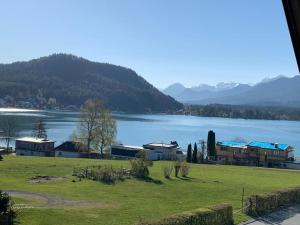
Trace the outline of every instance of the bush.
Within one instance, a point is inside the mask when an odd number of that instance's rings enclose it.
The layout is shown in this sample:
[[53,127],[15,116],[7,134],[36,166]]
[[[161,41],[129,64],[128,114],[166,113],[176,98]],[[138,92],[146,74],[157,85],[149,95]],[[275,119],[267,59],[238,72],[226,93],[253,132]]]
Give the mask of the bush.
[[168,217],[156,222],[149,222],[139,224],[141,225],[232,225],[233,221],[232,206],[231,206],[227,204],[224,204],[220,205],[214,206],[207,208],[194,210],[192,211],[185,212]]
[[163,168],[164,177],[168,179],[172,178],[171,177],[171,176],[173,169],[173,165],[171,164],[165,164]]
[[13,203],[11,200],[11,199],[7,193],[3,192],[0,189],[0,216],[2,219],[7,221],[7,224],[13,224],[13,220],[16,216],[16,214],[14,210],[12,209]]
[[276,209],[281,206],[292,204],[296,204],[300,203],[300,187],[296,188],[290,188],[278,191],[268,193],[264,194],[250,196],[246,201],[246,205],[248,206],[246,212],[248,215],[255,216],[259,216],[272,211]]
[[2,155],[0,155],[0,161],[4,160],[3,159]]
[[144,179],[148,178],[150,173],[149,172],[148,166],[152,166],[153,164],[153,162],[151,161],[147,161],[147,160],[143,158],[138,158],[140,159],[134,159],[130,160],[131,170],[131,172],[132,176],[133,176],[140,179]]
[[95,166],[83,168],[74,168],[73,171],[73,176],[76,176],[80,178],[84,178],[103,182],[109,184],[114,183],[118,181],[122,181],[130,177],[130,171],[126,169],[122,168],[116,169],[114,168],[110,165],[105,165],[103,166]]
[[175,176],[175,177],[179,177],[178,176],[181,166],[181,162],[180,161],[176,161],[177,162],[174,162]]
[[186,162],[182,162],[181,165],[180,170],[181,174],[183,177],[187,177],[189,173],[190,169],[190,167]]

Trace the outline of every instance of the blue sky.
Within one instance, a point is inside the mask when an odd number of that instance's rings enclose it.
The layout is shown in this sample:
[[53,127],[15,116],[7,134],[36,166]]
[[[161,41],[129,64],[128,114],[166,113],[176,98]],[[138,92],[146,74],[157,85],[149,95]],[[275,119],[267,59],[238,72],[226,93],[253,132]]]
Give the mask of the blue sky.
[[298,74],[296,63],[284,14],[280,0],[131,0],[80,0],[49,0],[37,1],[29,0],[24,1],[9,0],[1,1],[0,16],[1,33],[0,38],[0,62],[5,63],[27,60],[55,53],[71,53],[94,61],[107,62],[132,68],[140,75],[157,87],[163,88],[175,82],[180,82],[187,86],[192,86],[202,83],[215,84],[222,81],[228,82],[233,81],[248,83],[255,83],[266,77],[271,77],[279,75],[293,76]]

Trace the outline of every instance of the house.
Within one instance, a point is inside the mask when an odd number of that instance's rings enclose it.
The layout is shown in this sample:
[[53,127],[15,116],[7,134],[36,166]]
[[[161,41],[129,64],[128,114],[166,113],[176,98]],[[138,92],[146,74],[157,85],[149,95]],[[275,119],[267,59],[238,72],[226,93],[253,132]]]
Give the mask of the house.
[[173,160],[180,159],[183,155],[182,151],[180,151],[180,148],[176,141],[174,141],[169,144],[161,143],[153,143],[145,144],[144,143],[143,148],[146,149],[146,154],[149,160]]
[[54,156],[54,141],[48,139],[31,137],[24,137],[22,138],[16,139],[15,143],[15,147],[16,155],[33,156]]
[[268,142],[252,141],[248,143],[240,142],[228,141],[223,142],[217,142],[216,147],[217,160],[221,161],[225,161],[230,163],[234,163],[252,165],[264,165],[273,166],[282,162],[289,162],[293,161],[294,157],[293,152],[293,148],[285,144],[272,143]]
[[75,158],[81,158],[82,156],[82,154],[86,146],[83,144],[79,142],[69,141],[67,141],[62,144],[58,146],[54,149],[55,153],[55,157]]
[[123,144],[113,145],[111,147],[111,156],[114,157],[122,158],[126,159],[135,158],[139,157],[139,152],[144,151],[148,160],[169,160],[182,159],[183,155],[183,153],[178,145],[177,142],[171,142],[170,144],[158,143],[153,143],[145,144],[141,147],[139,146],[121,145]]

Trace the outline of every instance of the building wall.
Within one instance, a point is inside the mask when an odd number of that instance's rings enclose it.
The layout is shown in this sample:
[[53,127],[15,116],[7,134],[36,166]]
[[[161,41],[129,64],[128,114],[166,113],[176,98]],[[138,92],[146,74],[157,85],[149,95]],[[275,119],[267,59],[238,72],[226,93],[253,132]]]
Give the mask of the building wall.
[[54,148],[54,142],[46,142],[42,143],[30,142],[26,141],[16,140],[15,146],[16,150],[17,148],[19,149],[36,150],[52,151]]
[[72,158],[80,158],[80,156],[81,156],[79,152],[75,152],[63,151],[56,150],[55,153],[55,157],[59,157]]
[[247,146],[246,148],[238,147],[221,146],[217,145],[216,148],[216,152],[219,160],[223,160],[229,162],[239,162],[237,161],[252,163],[262,164],[266,162],[275,161],[285,161],[288,159],[289,149],[285,150],[286,151],[280,150],[262,149],[262,148]]
[[32,150],[16,149],[16,155],[27,156],[52,156],[51,153],[52,152],[46,151],[42,151]]

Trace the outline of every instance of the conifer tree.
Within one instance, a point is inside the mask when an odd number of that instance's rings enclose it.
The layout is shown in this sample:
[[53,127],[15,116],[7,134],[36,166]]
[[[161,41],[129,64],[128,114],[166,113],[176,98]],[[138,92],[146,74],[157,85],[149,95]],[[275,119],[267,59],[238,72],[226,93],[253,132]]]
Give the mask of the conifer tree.
[[193,163],[197,163],[198,162],[197,153],[198,149],[197,151],[197,145],[195,142],[194,147],[194,148],[192,156],[192,161]]
[[187,156],[186,161],[189,163],[191,163],[192,157],[192,147],[190,143],[188,146],[187,152]]
[[216,156],[216,151],[215,146],[216,142],[215,141],[215,134],[211,129],[208,133],[207,146],[207,152],[208,156],[213,157],[215,158]]

